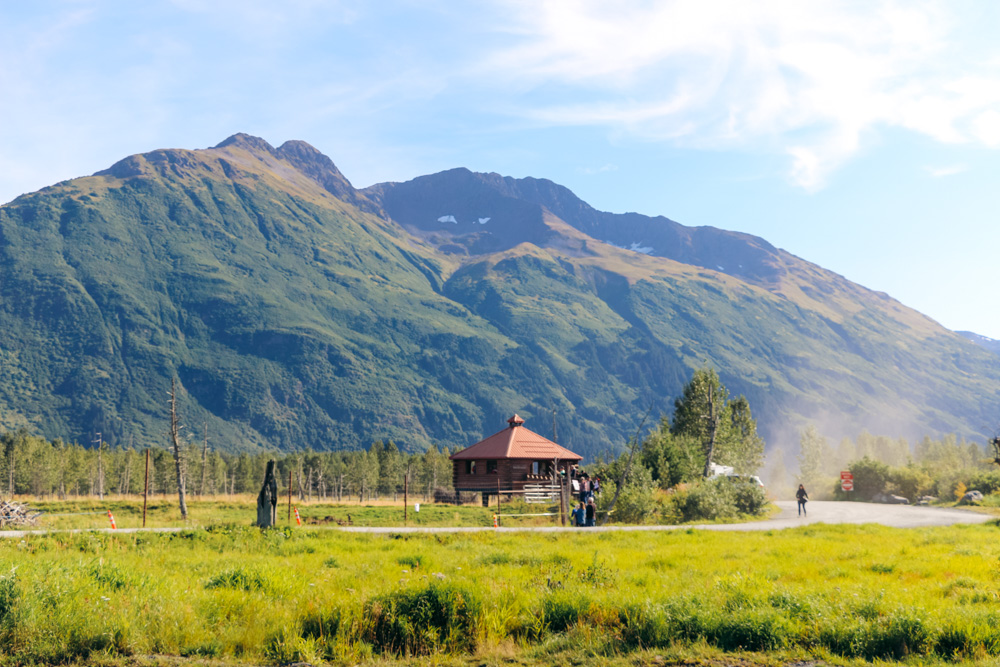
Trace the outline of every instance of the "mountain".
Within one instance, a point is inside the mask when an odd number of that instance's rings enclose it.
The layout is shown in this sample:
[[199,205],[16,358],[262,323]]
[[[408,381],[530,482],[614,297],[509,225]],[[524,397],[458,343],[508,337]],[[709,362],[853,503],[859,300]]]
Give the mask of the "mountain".
[[967,331],[958,331],[957,334],[983,348],[995,353],[1000,354],[1000,340],[994,339],[971,332]]
[[193,428],[207,422],[214,446],[226,449],[354,449],[382,437],[413,451],[430,445],[465,446],[500,428],[512,411],[535,420],[535,430],[547,433],[555,412],[560,442],[587,456],[620,447],[647,413],[664,414],[693,369],[712,364],[733,393],[745,393],[770,443],[793,442],[805,421],[818,422],[831,437],[869,431],[914,436],[951,432],[974,436],[991,430],[1000,396],[1000,359],[893,300],[746,235],[708,227],[686,227],[665,218],[599,212],[554,182],[457,170],[356,190],[328,157],[301,141],[275,146],[240,133],[207,150],[161,150],[126,158],[105,171],[45,188],[0,207],[0,424],[88,442],[97,430],[111,443],[163,444],[170,377],[181,381],[181,418]]

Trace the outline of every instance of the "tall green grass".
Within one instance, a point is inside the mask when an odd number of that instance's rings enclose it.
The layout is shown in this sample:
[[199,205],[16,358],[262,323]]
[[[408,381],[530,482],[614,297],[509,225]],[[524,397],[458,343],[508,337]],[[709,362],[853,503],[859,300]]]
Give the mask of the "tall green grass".
[[95,660],[125,663],[150,655],[171,655],[274,664],[364,661],[400,657],[536,653],[568,647],[609,658],[646,650],[706,647],[725,652],[796,652],[824,659],[894,660],[907,659],[965,660],[1000,656],[1000,545],[997,525],[902,530],[865,526],[813,526],[796,530],[741,534],[706,531],[532,534],[482,533],[372,535],[290,528],[266,531],[230,525],[171,534],[54,534],[0,542],[0,660],[17,663],[47,663]]

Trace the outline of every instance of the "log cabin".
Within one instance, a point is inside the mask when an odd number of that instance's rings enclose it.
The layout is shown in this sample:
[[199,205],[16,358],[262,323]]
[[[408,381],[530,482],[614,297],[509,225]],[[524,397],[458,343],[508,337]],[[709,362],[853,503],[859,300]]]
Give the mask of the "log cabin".
[[568,470],[582,460],[581,456],[524,427],[524,420],[515,414],[507,421],[508,427],[463,450],[450,456],[453,466],[453,484],[456,492],[481,492],[485,506],[490,495],[495,495],[500,491],[524,492],[525,486],[554,483],[554,474],[557,469]]

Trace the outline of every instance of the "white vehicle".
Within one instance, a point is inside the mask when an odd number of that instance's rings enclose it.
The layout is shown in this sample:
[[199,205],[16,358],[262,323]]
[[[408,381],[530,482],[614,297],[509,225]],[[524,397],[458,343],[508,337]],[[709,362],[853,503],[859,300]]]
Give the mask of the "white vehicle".
[[748,476],[736,474],[731,466],[723,466],[713,463],[710,468],[713,474],[708,479],[715,479],[721,477],[725,477],[735,481],[747,481],[764,489],[764,485],[759,476],[754,475]]

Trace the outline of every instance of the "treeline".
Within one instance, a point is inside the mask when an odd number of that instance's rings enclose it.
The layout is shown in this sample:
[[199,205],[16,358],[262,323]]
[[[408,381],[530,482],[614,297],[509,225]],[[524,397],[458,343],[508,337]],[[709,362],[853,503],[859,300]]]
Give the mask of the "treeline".
[[[764,457],[764,441],[759,435],[746,397],[740,396],[730,399],[728,391],[712,368],[696,370],[675,401],[673,416],[663,415],[643,439],[632,442],[629,450],[608,461],[598,459],[587,471],[601,478],[604,490],[597,504],[600,512],[613,509],[615,522],[673,524],[687,521],[729,519],[763,513],[767,504],[765,491],[748,479],[758,471]],[[732,467],[735,476],[713,476],[712,463]]]
[[[966,488],[985,486],[982,492],[987,494],[1000,484],[1000,473],[983,445],[950,435],[936,440],[926,436],[913,446],[904,438],[891,438],[863,432],[855,439],[843,439],[834,447],[814,426],[810,425],[801,433],[800,442],[798,483],[803,483],[814,497],[839,497],[839,476],[841,471],[851,470],[855,477],[854,497],[866,500],[879,493],[889,493],[906,497],[911,501],[926,495],[952,501]],[[771,483],[776,489],[793,485],[780,460],[771,472]]]
[[[188,497],[259,493],[267,460],[277,461],[279,483],[286,493],[290,475],[293,492],[302,500],[341,500],[347,497],[363,499],[391,498],[402,493],[405,476],[411,494],[431,497],[437,489],[452,490],[452,469],[449,450],[432,447],[423,453],[409,454],[400,451],[393,442],[377,441],[364,451],[233,454],[214,451],[190,442],[183,452],[183,469]],[[0,494],[63,498],[71,496],[142,495],[145,475],[145,451],[132,448],[86,447],[56,439],[51,441],[20,430],[0,434]],[[167,449],[151,448],[149,466],[149,494],[177,494],[177,474],[172,455]]]

